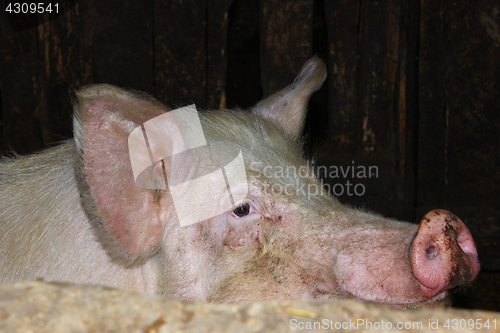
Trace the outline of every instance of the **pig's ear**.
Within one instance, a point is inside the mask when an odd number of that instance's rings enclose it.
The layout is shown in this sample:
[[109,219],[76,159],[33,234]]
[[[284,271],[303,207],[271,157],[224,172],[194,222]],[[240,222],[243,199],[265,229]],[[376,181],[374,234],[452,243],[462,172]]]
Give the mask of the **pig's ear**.
[[270,120],[283,129],[294,139],[300,136],[303,128],[309,99],[313,92],[317,90],[322,86],[327,74],[326,67],[323,61],[316,56],[306,62],[293,84],[261,101],[254,107],[252,111]]
[[128,149],[128,137],[132,131],[146,121],[168,111],[158,103],[143,96],[135,95],[115,87],[107,85],[95,85],[82,90],[76,93],[78,99],[75,108],[74,130],[76,154],[76,173],[83,204],[105,249],[112,258],[128,265],[140,263],[158,251],[163,233],[166,210],[165,199],[162,191],[150,190],[135,185]]

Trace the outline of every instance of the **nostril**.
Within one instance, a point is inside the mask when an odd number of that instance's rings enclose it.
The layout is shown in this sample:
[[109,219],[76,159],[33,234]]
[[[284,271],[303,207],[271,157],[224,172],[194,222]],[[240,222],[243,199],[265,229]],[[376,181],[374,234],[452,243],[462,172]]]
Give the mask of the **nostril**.
[[431,260],[435,258],[439,253],[439,251],[438,247],[434,245],[430,245],[426,250],[426,254],[428,259]]

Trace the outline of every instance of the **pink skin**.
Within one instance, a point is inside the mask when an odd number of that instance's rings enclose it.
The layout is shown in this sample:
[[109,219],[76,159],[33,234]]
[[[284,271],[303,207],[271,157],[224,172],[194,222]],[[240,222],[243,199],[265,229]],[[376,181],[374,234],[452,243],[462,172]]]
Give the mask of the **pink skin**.
[[[185,240],[173,241],[179,235],[169,232],[173,239],[164,243],[171,244],[193,245],[191,260],[200,256],[196,263],[183,263],[183,257],[172,257],[183,252],[173,248],[164,252],[167,262],[181,264],[170,271],[176,273],[168,279],[172,282],[180,277],[178,272],[190,267],[193,271],[174,283],[176,291],[164,291],[171,296],[189,299],[203,299],[215,302],[239,303],[271,299],[306,299],[326,300],[338,298],[356,298],[406,307],[433,305],[447,300],[446,290],[472,281],[479,271],[477,255],[472,237],[462,222],[452,214],[443,210],[430,212],[424,218],[420,226],[388,219],[372,214],[350,209],[338,211],[320,219],[316,216],[311,223],[306,216],[274,204],[265,203],[256,196],[249,195],[254,199],[245,199],[251,209],[248,215],[240,217],[229,211],[221,220],[204,222],[178,231],[190,231]],[[428,259],[428,253],[437,256],[433,259]],[[433,251],[433,247],[440,248],[437,254]]]
[[342,288],[357,298],[391,304],[406,304],[422,302],[430,300],[442,301],[446,296],[445,291],[459,285],[472,281],[477,275],[480,269],[477,252],[472,236],[463,222],[450,212],[443,210],[434,210],[424,216],[415,236],[417,226],[403,223],[386,228],[376,226],[370,227],[366,224],[354,227],[355,231],[346,237],[348,242],[356,246],[348,246],[340,251],[337,257],[337,265],[338,279]]
[[477,275],[480,269],[476,247],[471,234],[463,222],[452,213],[445,210],[433,210],[425,215],[420,224],[419,230],[412,247],[411,260],[414,275],[422,285],[422,291],[427,296],[433,296],[446,289],[454,287],[464,280],[473,280]]

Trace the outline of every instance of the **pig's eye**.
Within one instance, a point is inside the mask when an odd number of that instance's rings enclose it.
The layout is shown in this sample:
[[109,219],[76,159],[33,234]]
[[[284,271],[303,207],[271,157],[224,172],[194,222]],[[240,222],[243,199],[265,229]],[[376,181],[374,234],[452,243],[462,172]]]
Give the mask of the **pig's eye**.
[[241,217],[248,215],[250,211],[250,206],[248,203],[244,203],[234,209],[233,212],[236,216]]

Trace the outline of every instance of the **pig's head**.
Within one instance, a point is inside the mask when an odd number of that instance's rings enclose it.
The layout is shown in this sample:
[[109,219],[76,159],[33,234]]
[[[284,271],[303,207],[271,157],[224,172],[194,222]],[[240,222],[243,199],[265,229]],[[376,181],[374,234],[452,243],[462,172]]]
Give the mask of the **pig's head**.
[[[77,171],[83,203],[101,242],[111,258],[127,266],[153,263],[156,274],[151,281],[159,294],[188,299],[202,299],[218,302],[243,302],[273,299],[284,300],[355,298],[404,306],[442,302],[446,298],[448,289],[472,281],[480,269],[473,239],[465,225],[452,213],[438,209],[427,214],[418,225],[391,220],[373,213],[347,207],[323,190],[301,152],[300,136],[310,95],[321,86],[326,76],[325,64],[315,57],[307,62],[292,85],[262,101],[249,111],[215,111],[199,114],[207,141],[229,142],[240,147],[245,161],[248,189],[246,198],[235,203],[233,209],[203,222],[180,227],[168,188],[154,190],[141,188],[135,184],[128,154],[127,139],[133,129],[168,110],[150,98],[134,94],[106,85],[90,87],[79,92],[75,125],[76,153],[78,157]],[[173,137],[184,135],[173,117],[165,127]],[[165,182],[167,169],[160,162],[157,182]],[[180,165],[186,173],[193,172],[197,165]],[[195,208],[198,202],[194,198],[189,202]]]

